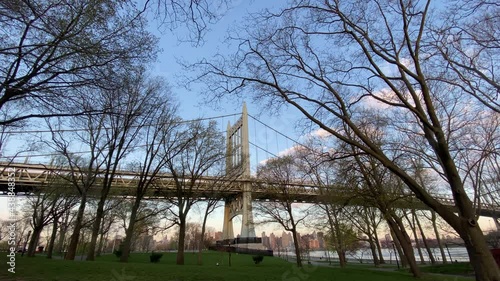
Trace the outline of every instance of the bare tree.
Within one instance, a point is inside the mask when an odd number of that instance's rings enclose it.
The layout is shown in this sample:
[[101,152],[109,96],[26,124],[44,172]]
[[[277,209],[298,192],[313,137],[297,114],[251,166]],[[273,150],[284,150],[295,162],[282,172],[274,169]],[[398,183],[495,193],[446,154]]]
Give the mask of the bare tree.
[[[478,114],[462,114],[474,108],[484,116],[491,116],[491,108],[477,105],[477,99],[463,89],[435,79],[436,56],[432,55],[435,49],[429,46],[434,42],[432,26],[437,13],[430,1],[357,1],[343,2],[331,0],[319,3],[311,1],[296,1],[276,13],[266,11],[246,22],[252,22],[232,37],[238,46],[236,54],[226,58],[219,56],[214,60],[200,62],[197,66],[204,67],[199,79],[206,81],[215,98],[231,94],[250,93],[259,100],[271,101],[267,105],[278,106],[286,104],[297,109],[314,124],[339,139],[370,155],[402,180],[415,195],[453,227],[464,241],[478,280],[500,280],[500,273],[488,248],[477,220],[474,205],[466,190],[467,186],[455,157],[458,152],[471,148],[460,139],[478,119]],[[458,213],[443,205],[406,171],[407,163],[393,160],[393,146],[401,143],[407,154],[422,158],[441,175],[454,199]],[[398,120],[391,123],[393,141],[390,146],[378,143],[367,132],[362,130],[364,119],[360,117],[367,107],[377,110],[389,120]],[[456,13],[463,15],[462,6],[471,2],[457,1],[451,4]],[[473,83],[483,83],[472,75],[468,75]],[[488,50],[498,55],[497,48]]]
[[199,122],[192,122],[186,128],[184,137],[187,144],[181,152],[173,157],[168,157],[166,168],[173,178],[174,186],[174,194],[170,194],[168,200],[176,207],[170,209],[173,223],[179,226],[179,234],[177,258],[176,263],[180,265],[184,263],[185,234],[186,230],[187,216],[193,205],[199,201],[205,190],[205,182],[210,179],[204,179],[204,176],[209,175],[212,170],[225,160],[226,155],[224,150],[225,144],[223,136],[217,130],[216,123],[210,122],[207,126]]
[[47,0],[34,2],[25,0],[1,2],[0,21],[3,38],[0,48],[0,60],[5,67],[0,73],[0,111],[4,113],[8,111],[8,116],[0,121],[1,125],[9,124],[26,119],[56,116],[70,116],[90,111],[78,108],[79,100],[91,97],[80,91],[81,87],[94,86],[111,88],[118,86],[109,77],[112,72],[124,68],[133,69],[136,64],[151,60],[156,52],[156,39],[145,30],[145,21],[129,1],[102,1],[96,0],[74,1],[57,1]]
[[72,210],[68,210],[62,215],[61,220],[58,224],[59,228],[59,235],[57,243],[55,245],[55,249],[54,247],[55,252],[61,255],[66,244],[67,237],[67,233],[69,229],[70,226],[75,218],[76,211]]
[[280,224],[286,231],[291,232],[294,242],[296,258],[296,263],[298,267],[302,267],[301,250],[297,227],[305,222],[309,215],[308,209],[303,210],[299,215],[294,208],[294,184],[299,184],[304,182],[304,178],[300,176],[299,170],[299,166],[294,160],[293,156],[286,156],[282,157],[269,159],[264,166],[259,167],[257,173],[257,178],[262,181],[263,187],[266,191],[276,197],[277,201],[262,202],[258,202],[255,209],[261,218],[261,223],[267,223],[271,222]]
[[430,27],[432,39],[429,43],[441,58],[432,65],[436,68],[435,75],[431,74],[430,78],[447,83],[451,86],[460,88],[463,92],[470,95],[483,105],[499,113],[500,109],[499,95],[500,87],[498,63],[499,58],[500,41],[498,36],[500,7],[495,3],[488,1],[460,1],[455,5],[448,5],[441,13],[442,20],[435,23]]
[[40,236],[44,228],[48,225],[59,219],[60,216],[69,209],[75,206],[76,200],[71,191],[69,193],[64,183],[58,182],[60,180],[56,178],[50,184],[41,191],[38,191],[35,196],[30,196],[25,206],[25,213],[30,215],[31,219],[32,231],[28,247],[27,254],[30,258],[35,255],[36,248],[39,242]]
[[357,206],[349,208],[348,212],[347,218],[360,232],[366,235],[366,239],[362,239],[367,242],[368,242],[375,266],[378,266],[382,263],[384,263],[383,257],[381,251],[379,251],[380,245],[379,247],[378,236],[377,232],[382,219],[380,213],[376,208],[368,206]]
[[31,232],[31,226],[30,224],[31,218],[30,218],[22,217],[24,218],[20,218],[15,221],[16,226],[15,233],[16,244],[15,246],[17,250],[22,249],[23,253],[26,251],[26,245],[29,241],[27,240],[30,238]]
[[143,126],[150,126],[152,121],[156,117],[159,98],[162,93],[159,89],[156,83],[147,83],[147,79],[144,70],[140,69],[138,71],[129,73],[125,76],[119,78],[122,82],[120,89],[115,91],[103,91],[99,92],[100,96],[96,96],[96,100],[102,100],[103,108],[110,108],[111,110],[102,115],[99,115],[105,128],[102,132],[101,139],[103,146],[101,149],[103,159],[105,163],[100,172],[102,179],[100,182],[100,195],[90,243],[86,259],[89,260],[94,260],[98,234],[102,219],[104,215],[104,206],[114,181],[119,165],[122,164],[125,158],[140,142],[142,135]]
[[[62,195],[60,208],[51,208],[51,216],[53,217],[52,224],[52,230],[50,238],[48,243],[46,253],[47,251],[47,258],[51,260],[55,246],[58,231],[61,218],[63,218],[62,224],[66,223],[65,216],[74,208],[78,201],[78,199],[73,189],[69,188],[66,184],[65,189]],[[60,181],[62,179],[57,179]]]
[[141,151],[145,154],[140,161],[131,165],[132,169],[138,173],[134,199],[122,251],[121,262],[127,262],[129,255],[131,243],[135,225],[138,219],[137,214],[143,198],[151,188],[156,186],[161,189],[161,183],[155,184],[155,181],[162,181],[161,177],[157,177],[164,169],[169,157],[174,157],[181,152],[186,144],[181,136],[182,134],[178,129],[181,125],[179,118],[176,117],[176,107],[170,102],[171,97],[165,93],[167,89],[160,87],[156,89],[158,96],[150,99],[158,103],[149,109],[151,112],[146,119],[153,124],[142,129],[143,147]]
[[[56,159],[58,166],[68,167],[63,171],[57,175],[69,183],[78,193],[80,201],[79,206],[74,221],[73,231],[70,240],[65,257],[68,260],[74,260],[76,253],[80,236],[80,231],[83,226],[84,220],[84,216],[90,190],[95,185],[100,170],[104,163],[101,156],[102,152],[100,137],[101,133],[104,128],[101,120],[96,120],[92,114],[85,115],[76,117],[72,120],[65,120],[75,127],[86,128],[83,131],[67,132],[60,130],[61,123],[54,124],[47,122],[51,132],[51,141],[46,141],[47,146],[61,155],[61,157]],[[79,142],[80,147],[85,147],[89,149],[88,157],[86,158],[78,154],[73,153],[75,140]],[[89,105],[83,102],[84,107]],[[62,226],[67,227],[67,225]]]
[[307,149],[300,149],[291,156],[299,157],[298,161],[301,172],[307,180],[317,186],[321,197],[321,202],[317,202],[316,208],[318,209],[317,213],[320,214],[320,218],[323,222],[322,223],[327,225],[326,229],[329,234],[329,246],[336,251],[339,258],[340,267],[345,268],[347,261],[346,256],[347,248],[347,244],[344,238],[346,238],[345,231],[349,221],[348,216],[350,216],[346,210],[346,206],[349,202],[349,196],[339,199],[338,195],[339,191],[340,181],[335,178],[339,173],[334,166],[334,162],[323,154],[321,150],[322,145],[316,145],[314,150],[309,147],[314,143],[310,142]]
[[403,210],[403,214],[404,218],[406,218],[408,225],[411,230],[412,231],[415,243],[415,247],[419,255],[421,264],[426,264],[422,251],[419,238],[417,232],[417,228],[414,213],[415,215],[414,209],[411,210],[412,216],[410,219],[408,212],[405,210]]
[[204,36],[209,29],[209,25],[216,23],[228,10],[232,8],[231,2],[238,2],[229,0],[218,0],[214,1],[204,0],[191,0],[187,1],[171,0],[146,0],[144,4],[144,9],[150,8],[154,13],[155,18],[160,22],[160,28],[167,28],[171,30],[178,28],[183,28],[188,32],[183,32],[183,35],[178,34],[179,41],[186,41],[196,46],[198,46],[204,43]]
[[[220,161],[212,166],[210,170],[210,181],[205,184],[205,199],[203,203],[205,207],[203,210],[203,216],[200,235],[201,242],[198,246],[198,266],[203,264],[202,250],[206,246],[206,226],[208,218],[221,204],[220,198],[223,198],[226,192],[230,191],[232,185],[236,179],[240,177],[241,170],[237,169],[231,173],[226,174],[224,161]],[[223,148],[219,148],[219,150],[221,153]],[[226,158],[231,156],[226,154]]]

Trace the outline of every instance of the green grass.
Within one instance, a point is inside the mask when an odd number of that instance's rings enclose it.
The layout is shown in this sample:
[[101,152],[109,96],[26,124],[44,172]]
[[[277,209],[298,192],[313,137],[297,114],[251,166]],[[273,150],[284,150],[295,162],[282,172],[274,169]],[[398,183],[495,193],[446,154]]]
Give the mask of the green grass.
[[[204,256],[204,266],[196,265],[197,255],[190,253],[186,253],[186,264],[182,266],[175,265],[175,253],[165,253],[159,263],[153,264],[149,262],[149,254],[132,254],[129,264],[118,263],[116,256],[110,255],[100,257],[94,262],[79,261],[49,260],[41,256],[30,258],[18,256],[16,260],[16,274],[7,273],[6,254],[0,252],[0,280],[25,281],[45,280],[56,281],[144,281],[156,280],[169,281],[187,281],[198,280],[209,281],[213,280],[230,281],[251,281],[255,280],[262,281],[268,280],[293,281],[305,280],[318,281],[324,280],[347,281],[359,280],[382,281],[396,281],[415,280],[409,273],[386,270],[374,270],[370,268],[350,267],[342,270],[337,267],[319,266],[306,266],[302,269],[298,269],[295,265],[278,258],[266,257],[260,265],[254,265],[251,255],[242,255],[232,254],[231,258],[232,266],[228,267],[228,253],[206,252]],[[437,281],[461,281],[470,279],[432,275],[428,275],[422,280]]]
[[424,272],[433,273],[445,274],[466,275],[473,275],[474,271],[470,263],[452,263],[450,264],[441,264],[422,267],[422,271]]

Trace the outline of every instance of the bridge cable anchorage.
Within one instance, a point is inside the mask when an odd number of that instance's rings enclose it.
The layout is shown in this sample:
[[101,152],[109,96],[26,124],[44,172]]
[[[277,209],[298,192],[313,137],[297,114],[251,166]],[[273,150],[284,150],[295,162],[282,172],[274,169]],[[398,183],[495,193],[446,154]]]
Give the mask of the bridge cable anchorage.
[[[210,117],[201,118],[184,120],[180,120],[172,122],[174,124],[180,124],[196,122],[210,120],[218,119],[222,117],[227,117],[238,116],[242,114],[240,113],[232,113],[234,114],[229,114]],[[53,131],[49,130],[26,130],[22,131],[9,131],[5,133],[12,134],[23,134],[46,133],[50,133]],[[86,131],[89,129],[87,128],[77,128],[73,129],[62,129],[56,130],[59,132],[77,132]],[[149,123],[151,124],[135,125],[130,126],[131,128],[140,127],[138,126],[145,127],[149,127],[164,124],[166,123]],[[107,127],[103,128],[107,130],[112,128],[106,128]]]

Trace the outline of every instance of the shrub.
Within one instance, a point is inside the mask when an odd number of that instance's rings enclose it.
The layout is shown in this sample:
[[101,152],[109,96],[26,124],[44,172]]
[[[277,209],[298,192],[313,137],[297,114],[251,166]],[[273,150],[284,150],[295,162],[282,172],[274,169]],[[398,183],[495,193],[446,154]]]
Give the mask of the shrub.
[[265,256],[259,255],[255,256],[252,257],[252,258],[255,264],[258,264],[262,262],[264,257]]
[[150,262],[155,263],[159,262],[161,258],[164,255],[161,253],[156,253],[152,252],[150,256]]
[[120,258],[122,255],[122,250],[120,249],[118,249],[114,251],[113,254],[118,258]]
[[123,250],[123,243],[120,243],[118,247],[118,249],[114,250],[113,254],[118,258],[120,258],[122,256]]

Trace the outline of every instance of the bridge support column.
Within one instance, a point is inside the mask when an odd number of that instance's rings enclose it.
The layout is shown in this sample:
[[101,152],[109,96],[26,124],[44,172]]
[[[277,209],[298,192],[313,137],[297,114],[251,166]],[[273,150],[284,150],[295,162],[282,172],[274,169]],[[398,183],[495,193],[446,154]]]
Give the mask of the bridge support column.
[[234,247],[239,251],[248,252],[255,250],[266,250],[262,244],[260,238],[256,237],[255,228],[253,219],[251,174],[250,169],[250,156],[249,145],[248,122],[248,115],[246,105],[244,104],[241,118],[232,126],[228,123],[226,132],[227,136],[226,141],[227,146],[226,165],[226,175],[236,175],[242,182],[240,193],[236,197],[226,198],[224,210],[223,235],[223,239],[234,239],[232,219],[238,215],[242,215],[242,222],[240,238],[234,240],[236,245],[230,247]]
[[245,183],[244,186],[244,191],[242,195],[243,199],[242,210],[242,220],[241,233],[241,237],[256,237],[253,218],[252,203],[252,195],[250,189],[250,183]]
[[235,238],[234,235],[232,217],[231,203],[227,200],[226,200],[224,208],[224,213],[223,230],[222,239],[231,239]]

